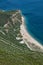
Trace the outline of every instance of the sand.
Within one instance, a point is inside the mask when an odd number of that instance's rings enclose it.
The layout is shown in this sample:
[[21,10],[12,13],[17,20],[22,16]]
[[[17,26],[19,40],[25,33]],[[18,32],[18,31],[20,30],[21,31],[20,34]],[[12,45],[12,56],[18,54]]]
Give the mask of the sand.
[[[20,27],[20,32],[22,36],[24,41],[25,41],[25,45],[26,44],[28,48],[32,49],[33,47],[32,48],[33,44],[35,49],[39,48],[37,49],[41,50],[39,49],[43,50],[43,45],[42,47],[41,42],[40,44],[37,40],[33,38],[27,30],[24,22],[24,17],[22,15],[22,23]],[[28,44],[26,41],[26,40],[29,42]],[[29,47],[29,45],[30,45],[30,46]],[[37,48],[35,48],[35,47],[36,47]]]

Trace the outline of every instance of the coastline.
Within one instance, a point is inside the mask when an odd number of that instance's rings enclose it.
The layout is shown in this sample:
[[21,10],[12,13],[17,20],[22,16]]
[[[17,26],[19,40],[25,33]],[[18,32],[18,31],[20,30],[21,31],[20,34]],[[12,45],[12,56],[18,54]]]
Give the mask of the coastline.
[[43,46],[36,40],[32,37],[26,29],[26,27],[24,21],[24,17],[22,15],[22,24],[20,26],[20,32],[22,36],[24,41],[28,48],[30,48],[30,50],[38,51],[42,51],[43,53]]

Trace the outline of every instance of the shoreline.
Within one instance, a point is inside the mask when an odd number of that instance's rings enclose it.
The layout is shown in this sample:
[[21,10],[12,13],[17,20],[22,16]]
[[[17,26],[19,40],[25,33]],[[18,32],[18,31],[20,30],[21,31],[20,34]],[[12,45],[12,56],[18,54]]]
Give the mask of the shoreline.
[[24,17],[22,15],[22,24],[20,26],[20,32],[22,36],[24,41],[28,48],[30,48],[30,50],[41,51],[43,51],[43,46],[40,44],[42,43],[40,43],[32,37],[26,29],[25,22],[24,21]]

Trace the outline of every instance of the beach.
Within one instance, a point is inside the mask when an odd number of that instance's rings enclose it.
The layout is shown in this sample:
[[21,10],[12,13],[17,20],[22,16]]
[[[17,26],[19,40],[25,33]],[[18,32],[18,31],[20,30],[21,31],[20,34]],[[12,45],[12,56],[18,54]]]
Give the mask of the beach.
[[25,22],[24,19],[23,15],[22,17],[22,23],[20,27],[20,32],[24,41],[28,48],[30,48],[30,50],[39,51],[43,51],[43,46],[40,44],[42,43],[40,43],[30,35],[31,34],[27,31],[26,26],[24,22]]

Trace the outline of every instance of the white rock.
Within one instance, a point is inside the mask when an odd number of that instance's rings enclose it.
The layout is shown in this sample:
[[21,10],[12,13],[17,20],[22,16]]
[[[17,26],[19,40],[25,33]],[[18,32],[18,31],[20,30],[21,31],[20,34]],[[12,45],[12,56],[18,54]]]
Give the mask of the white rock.
[[20,37],[16,37],[17,41],[18,40],[22,39]]
[[21,44],[25,44],[24,43],[23,39],[22,41],[20,41]]

